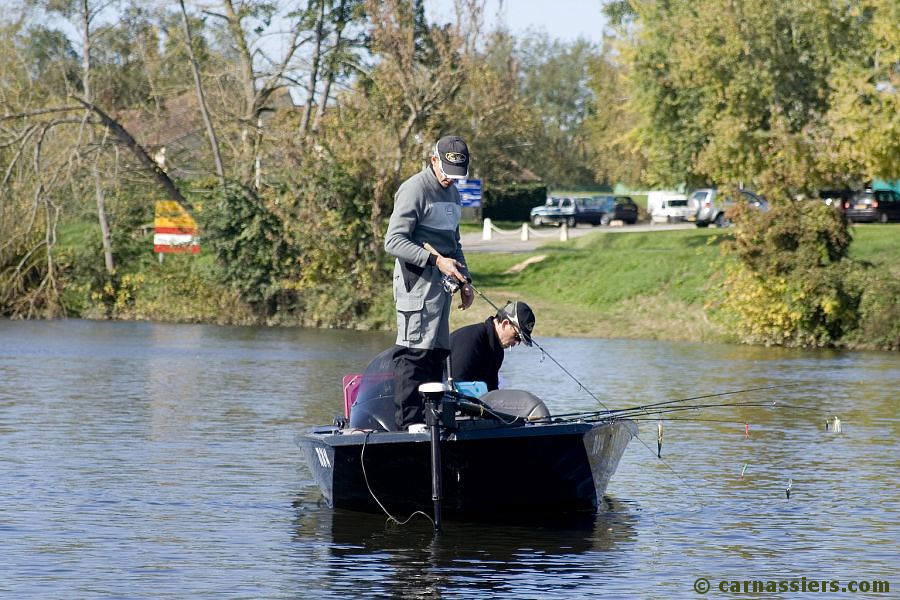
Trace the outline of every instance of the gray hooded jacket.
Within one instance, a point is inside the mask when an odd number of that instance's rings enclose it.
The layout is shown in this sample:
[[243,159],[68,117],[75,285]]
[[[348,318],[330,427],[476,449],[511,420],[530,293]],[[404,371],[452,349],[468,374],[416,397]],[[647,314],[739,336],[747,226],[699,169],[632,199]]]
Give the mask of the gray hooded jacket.
[[436,266],[429,264],[430,253],[422,246],[427,242],[444,256],[453,258],[464,265],[463,273],[467,274],[465,258],[459,242],[460,197],[455,185],[442,188],[429,163],[423,170],[406,180],[396,192],[394,206],[385,238],[384,249],[396,258],[393,279],[393,291],[397,312],[398,334],[396,344],[412,348],[449,348],[449,315],[451,296],[445,292],[441,284],[442,275]]

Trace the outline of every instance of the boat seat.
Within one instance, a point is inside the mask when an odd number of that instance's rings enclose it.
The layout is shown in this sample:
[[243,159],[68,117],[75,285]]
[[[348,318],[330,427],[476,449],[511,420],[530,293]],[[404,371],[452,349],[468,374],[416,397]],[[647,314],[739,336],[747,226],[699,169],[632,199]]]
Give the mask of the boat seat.
[[349,427],[353,429],[393,431],[399,431],[395,419],[395,412],[393,388],[393,373],[389,372],[359,374],[345,377],[344,389],[345,395],[345,409],[349,417]]
[[509,389],[500,389],[491,391],[479,398],[491,408],[496,411],[532,420],[550,417],[550,413],[543,401],[533,394],[525,390]]

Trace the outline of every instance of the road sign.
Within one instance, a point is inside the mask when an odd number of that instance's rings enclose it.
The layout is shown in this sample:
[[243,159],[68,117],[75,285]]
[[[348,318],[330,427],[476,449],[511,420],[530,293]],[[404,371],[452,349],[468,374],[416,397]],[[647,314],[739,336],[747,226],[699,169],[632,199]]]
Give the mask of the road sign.
[[456,180],[456,185],[461,197],[461,206],[477,207],[481,207],[482,193],[481,180],[477,179]]
[[180,204],[174,201],[156,201],[155,216],[154,253],[199,253],[200,248],[197,233],[197,225],[194,220]]

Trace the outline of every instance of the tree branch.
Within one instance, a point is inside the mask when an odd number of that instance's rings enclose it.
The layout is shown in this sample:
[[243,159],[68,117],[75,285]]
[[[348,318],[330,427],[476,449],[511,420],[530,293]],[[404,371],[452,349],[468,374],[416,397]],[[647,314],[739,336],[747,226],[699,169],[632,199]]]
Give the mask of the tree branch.
[[181,193],[169,177],[149,155],[146,151],[123,126],[97,106],[78,97],[70,96],[76,101],[95,114],[104,126],[125,145],[131,150],[145,169],[152,174],[169,198],[178,202],[188,211],[192,213],[193,207]]

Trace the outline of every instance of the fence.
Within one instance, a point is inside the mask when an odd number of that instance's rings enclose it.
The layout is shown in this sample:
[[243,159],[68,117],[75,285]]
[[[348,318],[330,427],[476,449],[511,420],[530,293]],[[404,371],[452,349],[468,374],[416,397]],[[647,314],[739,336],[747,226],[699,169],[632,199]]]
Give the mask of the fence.
[[531,227],[528,222],[524,222],[520,229],[506,230],[494,226],[490,218],[485,218],[483,224],[483,232],[482,239],[486,241],[492,240],[494,234],[511,236],[512,235],[519,235],[521,241],[528,241],[530,236],[541,237],[555,237],[558,235],[560,241],[568,241],[569,237],[568,232],[568,227],[564,222],[559,229],[559,233],[551,232],[539,231]]

